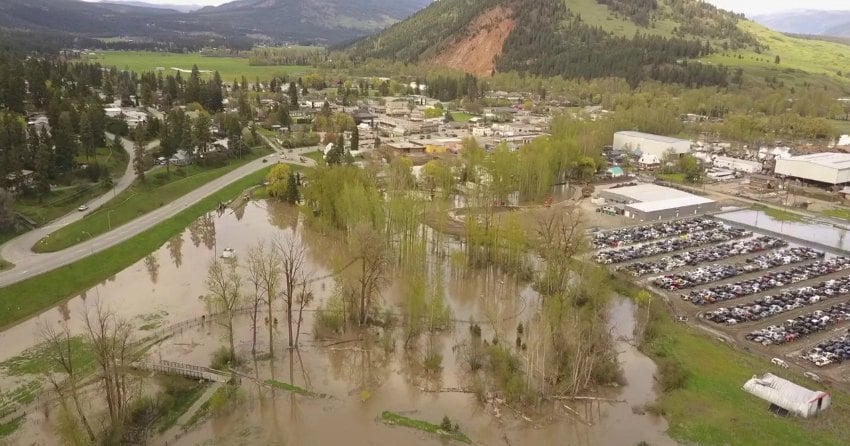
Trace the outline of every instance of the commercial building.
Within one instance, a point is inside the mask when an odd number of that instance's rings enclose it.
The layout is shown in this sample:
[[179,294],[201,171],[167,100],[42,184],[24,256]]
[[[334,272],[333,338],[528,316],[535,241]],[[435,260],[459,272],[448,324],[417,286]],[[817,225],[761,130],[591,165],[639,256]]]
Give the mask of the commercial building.
[[691,143],[687,140],[639,132],[629,131],[623,131],[614,133],[613,145],[613,149],[619,151],[638,152],[644,155],[653,155],[660,160],[664,158],[667,154],[680,155],[691,152]]
[[702,214],[719,210],[719,205],[716,201],[672,188],[651,184],[642,184],[634,186],[612,188],[599,191],[599,196],[605,199],[606,203],[620,210],[628,218],[643,221],[671,219]]
[[762,170],[762,163],[758,162],[723,156],[718,156],[713,161],[713,166],[720,168],[729,169],[735,171],[747,173],[760,173]]
[[808,181],[833,185],[850,183],[850,154],[826,152],[783,158],[776,160],[775,169],[776,174]]
[[831,398],[829,394],[822,391],[811,390],[769,373],[765,373],[762,377],[754,376],[744,384],[743,389],[749,393],[767,401],[772,405],[784,410],[791,414],[805,418],[811,417],[816,415],[830,406]]

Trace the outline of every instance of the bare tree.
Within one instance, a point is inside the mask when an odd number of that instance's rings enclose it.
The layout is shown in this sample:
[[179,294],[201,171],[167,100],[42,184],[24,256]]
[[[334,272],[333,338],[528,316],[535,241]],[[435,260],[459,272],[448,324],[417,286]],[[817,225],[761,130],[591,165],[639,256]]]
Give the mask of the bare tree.
[[282,277],[282,263],[280,252],[272,246],[261,243],[257,245],[256,262],[257,277],[267,305],[268,315],[269,350],[270,356],[274,356],[274,339],[273,308],[274,300],[279,296]]
[[250,248],[248,252],[246,268],[248,275],[248,281],[253,288],[251,299],[252,310],[250,314],[252,322],[252,355],[256,355],[257,330],[260,307],[264,301],[263,286],[263,257],[265,250],[264,244],[261,240],[257,245]]
[[46,354],[49,360],[62,372],[66,375],[65,383],[59,382],[52,370],[47,373],[48,378],[59,396],[62,404],[67,410],[64,389],[66,384],[70,391],[72,399],[80,421],[83,425],[90,440],[94,443],[95,435],[79,401],[77,387],[77,377],[74,365],[74,350],[69,328],[66,321],[61,321],[60,326],[61,330],[57,331],[52,325],[44,324],[41,328],[41,336],[46,348]]
[[300,336],[300,330],[303,319],[303,311],[305,307],[311,303],[314,297],[312,291],[308,290],[308,284],[309,280],[306,276],[302,276],[301,285],[301,289],[298,295],[297,303],[298,305],[298,315],[296,327],[295,344],[296,348],[297,348]]
[[357,280],[359,304],[358,325],[364,325],[367,321],[369,312],[372,307],[372,300],[387,280],[388,266],[388,253],[384,239],[371,227],[361,224],[354,228],[352,232],[352,249],[356,261],[360,262],[360,272]]
[[132,344],[132,338],[133,326],[127,321],[120,318],[112,311],[106,308],[99,300],[95,305],[93,312],[88,310],[85,315],[85,323],[89,340],[92,345],[95,360],[99,369],[101,381],[113,431],[119,431],[127,420],[130,402],[138,393],[137,381],[127,372],[133,362],[138,359],[137,353]]
[[217,313],[221,315],[215,319],[223,322],[218,322],[228,330],[230,361],[235,360],[235,348],[233,320],[235,316],[235,311],[238,307],[242,299],[241,290],[242,279],[237,269],[237,262],[227,262],[226,264],[215,258],[210,264],[207,275],[206,284],[210,294],[205,298],[212,313]]
[[[304,281],[304,271],[306,260],[306,248],[302,241],[293,235],[289,235],[284,238],[279,238],[274,241],[274,248],[279,252],[281,263],[281,270],[283,275],[284,283],[283,297],[286,305],[286,313],[288,332],[288,344],[290,348],[294,348],[296,338],[293,333],[293,310],[297,302],[296,290],[300,282]],[[301,312],[299,308],[299,317]]]

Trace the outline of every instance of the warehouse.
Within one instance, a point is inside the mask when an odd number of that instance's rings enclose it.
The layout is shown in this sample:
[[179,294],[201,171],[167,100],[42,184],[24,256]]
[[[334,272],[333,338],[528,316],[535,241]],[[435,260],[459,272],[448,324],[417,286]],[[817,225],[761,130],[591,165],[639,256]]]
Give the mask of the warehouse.
[[760,173],[762,170],[762,164],[758,162],[723,156],[718,156],[713,161],[713,165],[719,168],[730,169],[734,171],[749,173]]
[[613,149],[617,151],[639,152],[641,154],[653,155],[659,159],[663,159],[669,153],[676,155],[681,155],[691,152],[691,141],[639,132],[629,131],[622,131],[614,133],[613,145]]
[[629,218],[642,221],[670,219],[703,214],[719,210],[719,204],[713,200],[671,188],[652,184],[642,184],[634,186],[610,188],[599,192],[599,196],[605,199],[606,204],[613,206],[622,211],[623,215]]
[[771,405],[782,409],[791,414],[805,418],[811,417],[828,408],[831,402],[830,394],[820,391],[815,391],[805,388],[794,383],[766,372],[762,377],[754,376],[744,384],[743,389],[749,393],[768,401]]
[[808,181],[832,185],[850,183],[850,154],[826,152],[785,158],[776,160],[775,170],[776,174]]

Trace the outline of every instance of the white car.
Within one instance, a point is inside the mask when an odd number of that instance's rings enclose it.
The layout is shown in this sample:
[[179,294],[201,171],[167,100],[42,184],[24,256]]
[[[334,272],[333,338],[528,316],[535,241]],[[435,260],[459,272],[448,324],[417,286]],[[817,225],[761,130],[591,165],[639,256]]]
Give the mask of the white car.
[[788,363],[783,360],[779,358],[773,358],[770,362],[784,369],[788,369],[790,367]]
[[77,209],[79,212],[83,212],[89,209],[87,205],[83,204],[84,205],[80,205]]

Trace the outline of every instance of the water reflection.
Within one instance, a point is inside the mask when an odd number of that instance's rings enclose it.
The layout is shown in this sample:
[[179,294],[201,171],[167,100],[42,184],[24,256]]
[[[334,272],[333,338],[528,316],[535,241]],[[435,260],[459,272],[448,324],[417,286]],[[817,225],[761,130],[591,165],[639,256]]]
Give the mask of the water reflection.
[[805,219],[805,221],[790,221],[778,220],[759,210],[741,210],[719,214],[717,218],[754,227],[801,240],[812,242],[850,252],[850,239],[846,238],[847,228],[829,222],[812,219]]
[[179,269],[182,264],[183,260],[183,256],[182,251],[184,241],[182,232],[181,234],[176,235],[170,239],[167,244],[169,253],[175,267]]
[[150,279],[153,284],[157,283],[159,275],[159,270],[160,266],[155,252],[145,257],[144,260],[145,267],[149,275]]

